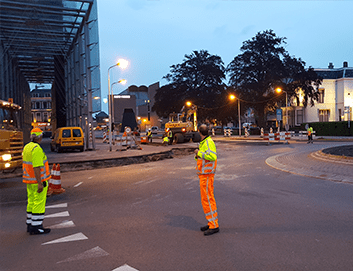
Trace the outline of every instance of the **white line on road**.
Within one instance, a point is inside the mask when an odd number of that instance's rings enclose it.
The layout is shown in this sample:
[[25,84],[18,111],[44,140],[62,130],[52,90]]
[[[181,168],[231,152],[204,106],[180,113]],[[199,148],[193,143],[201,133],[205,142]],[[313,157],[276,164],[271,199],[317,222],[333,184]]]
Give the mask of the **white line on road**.
[[60,217],[64,217],[69,216],[69,212],[68,211],[64,211],[64,212],[57,213],[49,215],[45,215],[45,218],[51,218]]
[[80,182],[73,187],[75,188],[81,185],[83,182]]
[[65,208],[69,205],[66,203],[61,203],[63,204],[50,205],[45,207],[46,209],[51,208]]
[[136,269],[131,267],[126,264],[122,266],[111,271],[140,271]]
[[95,258],[104,256],[108,256],[109,254],[98,246],[94,248],[86,251],[82,253],[68,258],[62,261],[56,262],[59,263],[70,262],[72,261],[83,260],[91,258]]
[[74,227],[75,225],[73,221],[63,221],[62,223],[56,224],[49,227],[49,228],[54,229],[65,228]]
[[51,241],[41,244],[44,245],[58,243],[69,242],[74,241],[85,240],[89,238],[82,233],[78,233],[76,234],[75,234],[61,238]]

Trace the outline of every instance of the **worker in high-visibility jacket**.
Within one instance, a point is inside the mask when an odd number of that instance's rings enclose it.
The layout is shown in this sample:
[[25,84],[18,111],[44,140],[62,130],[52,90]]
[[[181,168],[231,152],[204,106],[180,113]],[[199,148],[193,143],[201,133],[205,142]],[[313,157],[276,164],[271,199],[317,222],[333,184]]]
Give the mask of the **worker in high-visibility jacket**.
[[313,128],[312,127],[308,127],[307,131],[308,135],[308,140],[307,144],[312,143],[313,143]]
[[208,134],[208,127],[204,124],[199,127],[199,132],[201,137],[201,141],[199,145],[199,149],[195,149],[195,159],[197,162],[197,173],[199,177],[200,187],[201,201],[206,218],[208,221],[208,225],[201,227],[200,230],[203,231],[205,236],[211,235],[215,233],[219,232],[218,217],[217,208],[215,199],[214,194],[214,178],[215,172],[217,165],[217,154],[215,144],[211,137]]
[[27,218],[26,222],[27,226],[27,231],[31,234],[42,234],[49,233],[51,229],[43,227],[43,221],[45,213],[45,208],[48,185],[48,181],[51,177],[47,158],[43,150],[39,144],[41,142],[43,134],[42,130],[38,128],[31,129],[31,142],[27,143],[23,150],[23,182],[27,184],[27,194],[28,198],[27,211]]

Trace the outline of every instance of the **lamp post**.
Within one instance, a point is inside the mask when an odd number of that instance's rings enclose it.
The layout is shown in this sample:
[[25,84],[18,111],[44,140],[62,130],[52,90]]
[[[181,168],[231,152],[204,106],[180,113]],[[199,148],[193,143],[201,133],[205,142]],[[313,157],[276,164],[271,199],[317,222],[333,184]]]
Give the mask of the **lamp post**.
[[129,62],[123,59],[121,59],[115,64],[108,68],[108,93],[109,97],[108,101],[109,113],[109,150],[112,151],[112,97],[111,93],[110,76],[110,70],[114,67],[119,66],[123,69],[125,69],[127,67],[128,63]]
[[285,92],[286,96],[286,117],[285,130],[288,131],[288,108],[287,109],[288,105],[287,91],[285,91],[278,87],[277,89],[276,87],[276,92],[279,93],[283,92],[281,91]]
[[[239,138],[241,135],[241,124],[240,109],[240,100],[238,97],[238,122]],[[236,97],[236,96],[232,94],[229,97],[229,98],[231,101],[237,98]]]

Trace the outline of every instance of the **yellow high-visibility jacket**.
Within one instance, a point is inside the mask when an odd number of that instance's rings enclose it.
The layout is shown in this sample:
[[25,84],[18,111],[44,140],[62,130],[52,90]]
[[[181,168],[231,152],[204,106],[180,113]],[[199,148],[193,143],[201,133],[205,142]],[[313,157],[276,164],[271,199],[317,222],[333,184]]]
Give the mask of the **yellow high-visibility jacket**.
[[31,184],[37,183],[34,172],[34,167],[41,167],[41,181],[43,182],[49,180],[51,176],[49,168],[49,164],[46,156],[43,150],[38,143],[30,142],[24,147],[23,152],[23,182]]
[[209,174],[214,174],[216,169],[217,163],[217,156],[216,147],[211,137],[207,136],[204,140],[201,141],[199,146],[199,150],[196,156],[195,157],[196,162],[197,160],[197,165],[196,169],[198,175]]

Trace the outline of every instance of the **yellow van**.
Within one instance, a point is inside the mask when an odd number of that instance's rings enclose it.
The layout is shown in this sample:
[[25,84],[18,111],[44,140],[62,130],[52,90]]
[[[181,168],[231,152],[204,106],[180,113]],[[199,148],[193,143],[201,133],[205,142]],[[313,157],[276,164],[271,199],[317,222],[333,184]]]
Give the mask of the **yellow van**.
[[57,129],[52,137],[51,146],[51,151],[54,151],[61,152],[66,149],[79,149],[82,153],[84,150],[84,135],[82,129],[79,127],[61,127]]

